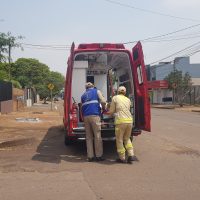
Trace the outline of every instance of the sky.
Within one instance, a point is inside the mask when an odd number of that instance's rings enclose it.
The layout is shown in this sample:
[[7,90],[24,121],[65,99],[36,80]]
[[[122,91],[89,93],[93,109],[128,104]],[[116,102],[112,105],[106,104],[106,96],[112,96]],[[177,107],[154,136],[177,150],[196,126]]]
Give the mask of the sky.
[[[141,41],[143,48],[145,64],[151,64],[160,61],[171,61],[177,56],[192,55],[190,59],[192,63],[200,63],[200,53],[197,52],[200,50],[200,44],[197,43],[200,41],[200,14],[199,10],[200,4],[199,0],[109,0],[31,0],[0,0],[0,32],[6,33],[10,31],[13,36],[23,36],[25,39],[17,41],[22,43],[23,49],[12,49],[12,56],[13,62],[19,58],[34,58],[49,66],[50,70],[59,72],[65,75],[67,67],[67,59],[69,55],[69,48],[74,41],[76,46],[80,43],[106,42],[111,43],[128,43],[124,46],[131,50],[135,44],[135,41]],[[145,39],[162,35],[162,37],[145,40]],[[179,52],[178,55],[173,53]]]

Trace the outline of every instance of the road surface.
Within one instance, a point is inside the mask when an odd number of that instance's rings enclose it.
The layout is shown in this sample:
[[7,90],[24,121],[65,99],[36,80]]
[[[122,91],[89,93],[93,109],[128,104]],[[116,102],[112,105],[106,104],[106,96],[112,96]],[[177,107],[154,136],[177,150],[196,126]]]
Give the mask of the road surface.
[[[25,200],[53,200],[57,199],[62,200],[72,200],[76,199],[87,200],[99,199],[110,200],[120,200],[124,199],[141,200],[189,200],[200,200],[200,113],[196,113],[173,110],[152,109],[152,133],[145,132],[141,135],[134,138],[135,153],[140,160],[132,165],[115,163],[116,151],[115,143],[111,141],[104,142],[104,151],[105,161],[90,163],[86,161],[86,149],[84,141],[80,141],[74,145],[66,147],[64,141],[62,122],[62,106],[54,104],[54,111],[50,111],[49,106],[41,104],[22,112],[5,115],[0,115],[0,200],[12,200],[16,199]],[[39,118],[38,122],[22,122],[16,121],[16,117]]]

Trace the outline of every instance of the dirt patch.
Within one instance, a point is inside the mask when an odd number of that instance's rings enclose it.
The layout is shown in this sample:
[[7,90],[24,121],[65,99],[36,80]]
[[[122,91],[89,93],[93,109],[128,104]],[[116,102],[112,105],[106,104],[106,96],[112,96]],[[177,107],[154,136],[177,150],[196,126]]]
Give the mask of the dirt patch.
[[197,150],[184,146],[180,146],[175,144],[169,143],[168,145],[167,143],[167,148],[165,150],[171,153],[174,153],[180,155],[188,155],[193,156],[200,157],[200,152]]
[[26,138],[13,140],[1,142],[0,145],[0,150],[11,149],[9,148],[25,145],[30,145],[36,143],[37,141],[36,139],[32,137],[33,138]]

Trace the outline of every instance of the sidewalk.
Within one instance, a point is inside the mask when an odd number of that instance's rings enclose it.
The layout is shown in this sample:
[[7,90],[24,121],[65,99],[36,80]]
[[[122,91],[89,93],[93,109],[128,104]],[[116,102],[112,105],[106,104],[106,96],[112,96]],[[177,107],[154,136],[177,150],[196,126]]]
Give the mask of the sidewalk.
[[152,105],[151,104],[151,108],[164,109],[174,109],[180,111],[196,112],[200,112],[200,105],[198,106],[199,105],[194,106],[196,105],[185,105],[182,107],[178,106],[180,105],[175,105],[159,104],[154,105],[156,104]]

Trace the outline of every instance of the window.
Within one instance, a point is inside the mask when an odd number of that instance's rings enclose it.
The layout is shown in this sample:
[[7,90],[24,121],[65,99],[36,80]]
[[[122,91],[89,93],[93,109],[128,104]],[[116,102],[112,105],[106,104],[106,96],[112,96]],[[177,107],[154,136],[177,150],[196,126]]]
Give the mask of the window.
[[120,82],[124,82],[128,80],[129,80],[129,74],[127,73],[122,75],[119,77]]
[[87,82],[90,82],[94,84],[94,76],[87,76]]
[[135,62],[138,58],[139,56],[139,54],[137,48],[133,53],[133,58]]
[[142,69],[140,64],[139,66],[138,64],[137,71],[138,79],[140,86],[143,82]]

